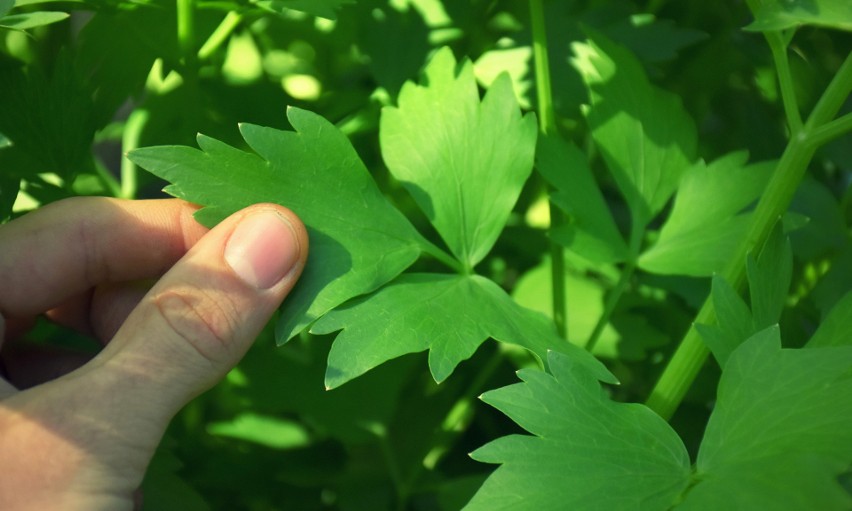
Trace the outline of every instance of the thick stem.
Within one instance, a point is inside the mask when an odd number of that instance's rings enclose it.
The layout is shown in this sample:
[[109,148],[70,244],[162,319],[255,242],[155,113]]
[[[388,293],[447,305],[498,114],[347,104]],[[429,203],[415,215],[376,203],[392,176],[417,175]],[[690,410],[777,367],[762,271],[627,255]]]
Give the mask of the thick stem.
[[460,274],[464,275],[468,275],[472,273],[472,269],[466,267],[459,261],[440,248],[424,238],[420,239],[420,247],[424,254],[428,254]]
[[[830,125],[829,121],[834,117],[852,89],[852,54],[850,54],[822,96],[799,134],[790,140],[766,189],[753,213],[749,230],[730,260],[722,275],[735,289],[741,289],[745,283],[745,263],[747,254],[766,240],[775,223],[787,209],[817,147],[811,140],[811,133],[818,133],[821,127]],[[670,418],[679,405],[704,363],[709,353],[702,340],[694,328],[690,328],[652,391],[646,404],[664,418]],[[708,324],[716,320],[711,299],[707,298],[694,323]],[[838,122],[846,123],[844,115]]]
[[852,132],[852,113],[848,113],[815,129],[808,135],[807,142],[817,147],[821,146],[841,136]]
[[[555,111],[553,105],[548,55],[548,48],[543,5],[542,0],[530,0],[530,9],[537,98],[538,98],[538,112],[541,135],[556,132]],[[567,324],[565,262],[564,248],[555,241],[551,241],[550,252],[552,264],[551,278],[552,282],[552,309],[555,325],[560,336],[567,339]],[[551,228],[561,225],[565,220],[561,210],[551,202],[550,207]]]

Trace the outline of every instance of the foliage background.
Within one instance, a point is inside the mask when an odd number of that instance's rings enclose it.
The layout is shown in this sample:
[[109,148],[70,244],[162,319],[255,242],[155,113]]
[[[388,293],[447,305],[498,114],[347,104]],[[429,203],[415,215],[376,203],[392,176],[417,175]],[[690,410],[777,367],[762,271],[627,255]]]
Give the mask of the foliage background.
[[[378,132],[380,108],[394,103],[404,81],[415,79],[435,49],[447,44],[459,58],[469,56],[482,87],[487,87],[501,69],[510,71],[521,105],[529,110],[537,104],[532,75],[531,33],[527,2],[412,0],[197,2],[191,35],[180,32],[176,2],[86,0],[79,2],[17,2],[14,13],[70,12],[72,16],[38,28],[0,31],[0,139],[15,142],[0,151],[0,217],[13,217],[53,201],[73,195],[159,196],[164,183],[122,159],[124,151],[157,144],[193,144],[198,131],[244,149],[237,126],[240,121],[287,130],[286,107],[292,105],[320,113],[348,136],[382,190],[436,244],[439,236],[401,185],[390,177],[380,154]],[[173,421],[144,485],[146,509],[342,509],[461,509],[494,468],[471,460],[467,454],[499,436],[523,431],[503,414],[475,399],[483,392],[517,382],[514,371],[530,364],[529,356],[488,342],[439,386],[428,375],[424,354],[407,355],[391,361],[332,391],[322,389],[326,360],[333,336],[303,335],[276,349],[270,326],[243,361],[221,384],[192,403]],[[698,130],[698,154],[709,162],[733,151],[748,150],[750,162],[776,159],[788,144],[784,116],[769,49],[760,34],[741,30],[753,20],[744,2],[558,1],[545,2],[557,130],[585,151],[621,233],[630,230],[629,211],[593,146],[580,106],[589,102],[583,81],[570,62],[571,43],[585,39],[584,29],[596,30],[635,53],[654,84],[679,96]],[[852,284],[850,225],[852,221],[852,146],[847,135],[819,150],[791,208],[811,221],[792,233],[793,284],[780,321],[785,346],[800,347]],[[638,273],[616,307],[595,351],[623,384],[606,390],[617,401],[642,402],[710,289],[710,279]],[[546,184],[536,175],[528,182],[500,240],[477,270],[500,284],[526,306],[550,313]],[[804,111],[810,109],[852,47],[850,33],[806,26],[797,32],[790,55],[796,95]],[[569,339],[582,345],[602,313],[604,300],[619,278],[617,265],[593,265],[568,253]],[[708,365],[671,422],[694,460],[715,396],[719,366]],[[92,350],[92,342],[43,324],[33,334],[34,341]],[[211,38],[230,11],[241,14],[219,45]],[[429,260],[418,262],[414,270],[433,271],[441,267]]]

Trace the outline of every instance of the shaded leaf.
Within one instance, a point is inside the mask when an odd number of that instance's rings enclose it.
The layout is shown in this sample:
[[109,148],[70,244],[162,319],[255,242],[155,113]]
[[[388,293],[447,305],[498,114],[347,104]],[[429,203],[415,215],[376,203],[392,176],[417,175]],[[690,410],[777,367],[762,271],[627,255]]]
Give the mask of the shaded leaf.
[[281,14],[286,10],[294,10],[304,12],[316,16],[336,21],[337,17],[336,11],[342,6],[355,3],[355,0],[256,0],[254,3],[259,7],[277,14]]
[[310,333],[325,334],[341,330],[329,353],[326,387],[334,388],[389,360],[405,354],[429,350],[429,368],[435,380],[439,383],[449,376],[460,362],[472,356],[482,342],[491,337],[496,340],[524,346],[545,361],[547,350],[554,349],[568,352],[602,379],[612,382],[612,377],[600,363],[582,350],[560,339],[551,322],[539,313],[520,307],[493,282],[480,276],[425,274],[406,274],[373,294],[330,312],[313,325]]
[[781,30],[806,25],[812,25],[843,30],[852,31],[852,4],[847,0],[762,0],[754,14],[756,20],[744,28],[747,30],[762,31]]
[[696,483],[678,510],[733,509],[814,510],[847,510],[852,504],[852,500],[835,479],[852,463],[852,346],[811,349],[782,349],[778,329],[773,327],[754,336],[732,354],[722,374],[716,405],[709,421],[696,464]]
[[285,342],[327,311],[353,297],[372,291],[395,277],[418,257],[420,238],[408,221],[382,195],[348,140],[328,121],[308,111],[290,108],[287,116],[296,132],[283,131],[246,124],[240,126],[243,137],[256,154],[241,151],[206,136],[197,137],[201,151],[188,147],[168,146],[139,149],[128,155],[136,164],[173,183],[165,189],[169,194],[206,206],[195,215],[203,224],[212,225],[234,212],[254,203],[273,202],[287,206],[299,215],[309,229],[311,248],[308,262],[299,283],[283,306],[277,332],[278,342]]
[[457,72],[455,59],[449,47],[437,52],[426,68],[422,86],[407,82],[399,93],[398,107],[385,107],[382,112],[380,138],[383,156],[392,174],[403,183],[454,254],[462,263],[472,268],[487,255],[500,233],[532,169],[537,131],[534,115],[521,116],[508,74],[497,77],[480,103],[472,65],[466,60]]
[[595,262],[610,263],[623,261],[627,256],[628,249],[618,229],[583,153],[575,146],[556,136],[547,135],[539,138],[536,159],[537,169],[555,189],[550,200],[568,214],[568,224],[552,229],[551,236],[557,241],[584,257]]
[[702,161],[690,168],[683,176],[679,186],[672,211],[662,228],[658,239],[654,245],[640,256],[639,265],[644,270],[656,273],[704,276],[723,271],[730,255],[735,249],[748,228],[750,214],[741,212],[756,200],[764,189],[774,167],[774,162],[746,165],[747,153],[737,152],[725,156],[707,165]]
[[663,208],[676,188],[683,172],[692,165],[695,158],[697,136],[695,127],[676,96],[655,87],[649,82],[639,61],[626,50],[598,35],[592,35],[586,43],[574,43],[572,63],[581,75],[589,91],[590,106],[585,114],[593,136],[621,192],[626,199],[636,224],[644,226]]
[[670,508],[689,482],[689,457],[681,440],[666,422],[644,405],[619,403],[610,400],[602,390],[595,376],[563,354],[552,352],[549,356],[550,374],[530,369],[520,370],[517,375],[525,382],[484,393],[481,399],[503,412],[534,436],[513,435],[500,438],[474,451],[471,456],[478,461],[502,464],[487,480],[465,509],[470,510],[535,509],[540,511],[571,509],[611,511],[633,509],[661,510]]
[[835,346],[845,346],[852,345],[852,292],[848,292],[839,302],[838,301],[823,320],[817,330],[808,342],[807,347],[812,348]]
[[792,254],[788,238],[783,234],[782,222],[778,221],[756,259],[751,253],[747,257],[747,275],[751,309],[732,286],[720,276],[714,276],[711,293],[716,317],[716,325],[697,324],[696,328],[721,366],[725,367],[728,357],[738,346],[752,335],[778,323],[788,295],[792,274]]
[[15,0],[0,0],[0,18],[3,18],[15,5]]

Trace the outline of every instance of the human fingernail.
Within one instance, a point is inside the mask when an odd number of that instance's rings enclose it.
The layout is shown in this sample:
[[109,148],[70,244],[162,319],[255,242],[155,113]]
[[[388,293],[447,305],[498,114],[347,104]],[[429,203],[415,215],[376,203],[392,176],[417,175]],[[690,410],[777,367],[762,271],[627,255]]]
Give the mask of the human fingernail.
[[227,243],[224,254],[225,260],[239,277],[248,284],[259,289],[269,289],[286,276],[294,266],[299,257],[299,244],[293,227],[286,218],[274,211],[262,210],[245,217],[235,229]]

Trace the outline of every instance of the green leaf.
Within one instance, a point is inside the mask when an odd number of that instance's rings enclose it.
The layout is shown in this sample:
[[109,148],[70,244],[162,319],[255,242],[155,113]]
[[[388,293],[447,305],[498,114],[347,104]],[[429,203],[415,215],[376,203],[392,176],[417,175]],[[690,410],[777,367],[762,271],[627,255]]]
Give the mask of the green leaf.
[[782,222],[778,222],[756,258],[750,253],[747,260],[747,272],[754,330],[760,330],[778,322],[786,302],[792,277],[793,259],[789,239],[783,234]]
[[671,213],[661,230],[655,245],[640,256],[639,266],[646,271],[663,274],[706,276],[723,271],[729,257],[747,230],[750,214],[741,212],[756,200],[764,189],[774,167],[774,161],[746,166],[747,153],[737,152],[725,156],[708,165],[701,161],[689,169],[682,177]]
[[605,263],[619,262],[626,259],[628,250],[599,188],[595,181],[585,157],[577,147],[556,136],[544,136],[539,139],[536,157],[536,166],[540,173],[556,189],[551,195],[551,201],[568,214],[568,224],[551,230],[551,235],[554,239],[590,261]]
[[230,421],[214,422],[207,425],[207,432],[212,435],[233,438],[259,444],[274,449],[289,449],[303,447],[310,443],[310,435],[304,426],[298,422],[281,418],[249,413],[243,413]]
[[254,2],[257,6],[274,13],[278,14],[282,14],[287,10],[292,10],[304,12],[315,16],[333,20],[337,19],[336,11],[343,5],[354,4],[356,0],[258,0]]
[[47,25],[61,21],[69,17],[69,14],[61,12],[39,11],[27,13],[8,15],[0,18],[0,27],[17,30],[24,30],[41,26]]
[[634,509],[657,510],[669,509],[690,481],[689,457],[681,440],[666,422],[644,405],[617,403],[607,397],[592,374],[563,354],[552,352],[548,355],[551,374],[529,369],[520,370],[517,375],[525,382],[487,392],[482,397],[483,401],[502,411],[534,436],[510,435],[496,440],[474,451],[470,456],[479,461],[502,464],[487,480],[465,509],[471,511],[484,510],[534,509],[538,511],[573,509],[608,511]]
[[847,469],[852,461],[852,346],[811,349],[781,349],[778,329],[773,327],[754,336],[732,354],[722,374],[716,405],[709,421],[696,464],[696,484],[688,493],[679,510],[731,509],[814,510],[849,510],[852,499],[837,482],[836,477]]
[[335,340],[329,355],[326,382],[327,388],[334,388],[389,360],[405,354],[429,350],[429,368],[436,382],[446,379],[460,362],[470,357],[487,338],[523,346],[545,360],[548,349],[556,349],[567,352],[587,366],[600,378],[612,382],[612,377],[600,363],[582,350],[562,340],[557,336],[552,323],[539,313],[520,307],[493,282],[483,277],[433,274],[406,274],[373,294],[331,311],[313,325],[310,333],[325,334],[343,329]]
[[15,178],[8,178],[5,176],[0,176],[0,222],[5,221],[10,216],[20,188],[21,179]]
[[532,169],[537,132],[535,115],[521,115],[507,73],[497,77],[480,103],[472,65],[466,60],[456,72],[456,61],[450,48],[443,48],[437,52],[426,68],[423,85],[406,82],[399,95],[399,107],[385,107],[382,112],[380,138],[383,156],[392,174],[403,183],[457,258],[471,269],[486,256],[496,241]]
[[745,302],[726,280],[720,276],[713,276],[711,295],[717,319],[717,325],[695,324],[696,328],[721,366],[724,367],[730,355],[740,344],[754,333],[752,313]]
[[807,347],[811,348],[835,346],[847,346],[852,345],[852,292],[847,292],[847,294],[837,303],[832,308],[828,314],[823,320],[817,330],[808,342]]
[[778,323],[788,295],[792,274],[792,253],[788,239],[783,232],[782,224],[779,220],[756,258],[750,253],[747,260],[747,274],[751,309],[729,283],[719,276],[714,276],[711,293],[716,317],[716,325],[697,324],[696,328],[721,366],[725,367],[729,356],[740,344],[754,334]]
[[283,306],[277,332],[278,342],[285,342],[327,311],[353,297],[372,291],[395,277],[419,256],[421,239],[409,222],[382,195],[346,137],[325,119],[308,111],[291,108],[286,112],[295,132],[283,131],[246,124],[239,126],[243,137],[257,155],[239,150],[205,136],[197,137],[201,151],[188,147],[168,146],[139,149],[129,155],[132,161],[174,184],[165,188],[169,194],[206,206],[195,215],[203,224],[212,225],[234,212],[254,203],[273,202],[287,206],[299,215],[309,229],[311,248],[308,262],[298,285]]
[[759,4],[759,8],[753,12],[755,19],[745,30],[764,31],[781,30],[806,25],[811,25],[848,31],[852,31],[852,4],[847,0],[762,0]]
[[648,80],[640,62],[626,50],[608,41],[600,35],[592,35],[587,43],[574,43],[572,62],[579,72],[588,89],[591,104],[586,113],[587,121],[606,163],[634,216],[634,223],[644,227],[665,205],[677,186],[681,176],[692,164],[695,159],[697,134],[694,124],[684,110],[678,97],[655,87]]
[[3,18],[15,5],[15,0],[0,0],[0,18]]

